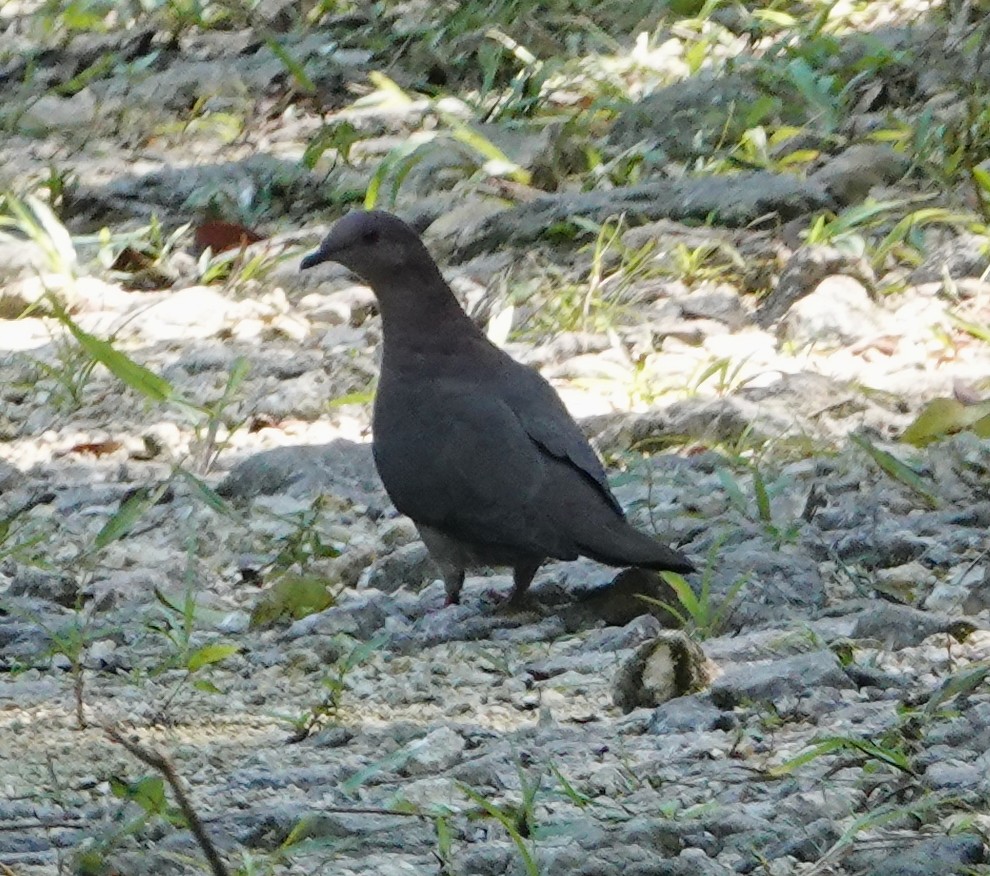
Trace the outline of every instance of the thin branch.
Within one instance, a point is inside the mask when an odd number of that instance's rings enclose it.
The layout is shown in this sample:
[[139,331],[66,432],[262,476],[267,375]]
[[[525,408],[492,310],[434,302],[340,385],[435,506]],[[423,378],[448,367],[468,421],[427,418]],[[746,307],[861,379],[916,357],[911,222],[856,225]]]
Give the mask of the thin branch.
[[83,819],[76,819],[74,820],[31,820],[8,822],[0,823],[0,833],[9,832],[15,832],[25,830],[36,830],[65,828],[74,829],[81,829],[87,826],[88,822]]
[[173,765],[166,755],[140,745],[124,736],[116,727],[108,726],[103,729],[110,740],[119,744],[138,760],[161,773],[170,786],[177,803],[191,831],[195,837],[209,864],[214,876],[229,876],[229,872],[208,835],[203,823],[194,809],[182,786],[180,779]]
[[370,807],[347,807],[325,806],[318,809],[319,814],[356,814],[390,816],[396,816],[413,817],[425,819],[432,819],[434,816],[428,813],[413,811],[399,811],[386,808]]

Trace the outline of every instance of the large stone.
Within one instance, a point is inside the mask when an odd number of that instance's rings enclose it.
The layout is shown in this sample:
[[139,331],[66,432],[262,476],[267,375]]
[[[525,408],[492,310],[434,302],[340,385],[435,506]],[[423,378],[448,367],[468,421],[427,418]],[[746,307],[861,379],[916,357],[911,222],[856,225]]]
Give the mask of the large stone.
[[908,276],[908,282],[913,285],[925,283],[941,283],[947,275],[954,280],[984,276],[990,263],[990,256],[987,252],[985,237],[968,233],[963,233],[946,240],[933,247],[926,255],[923,262]]
[[947,631],[952,625],[952,621],[944,616],[885,601],[878,600],[874,606],[860,613],[857,618],[852,635],[856,639],[872,639],[881,642],[887,650],[896,650],[916,646],[931,635]]
[[872,876],[959,876],[980,871],[974,867],[987,861],[986,845],[981,838],[973,834],[961,834],[953,836],[940,836],[925,840],[900,851],[869,851],[851,856],[850,864],[854,866],[854,872],[867,872]]
[[892,184],[900,179],[910,167],[911,163],[907,155],[895,151],[887,145],[863,143],[853,145],[829,160],[809,177],[824,188],[833,198],[838,206],[864,201],[874,187]]
[[781,326],[782,336],[796,345],[822,344],[829,346],[848,344],[878,333],[881,314],[864,285],[854,278],[844,275],[832,275],[821,281],[811,294],[794,303],[786,315]]
[[438,577],[439,573],[436,566],[432,561],[423,542],[413,542],[399,547],[395,550],[375,561],[369,570],[364,582],[366,586],[387,593],[392,593],[402,587],[418,590]]
[[659,706],[650,717],[646,727],[648,733],[658,735],[673,733],[700,732],[712,729],[717,725],[723,729],[722,725],[726,716],[712,702],[710,696],[699,694],[678,697]]
[[20,469],[0,458],[0,495],[11,492],[19,486],[24,480],[24,476]]
[[773,211],[783,217],[796,217],[824,207],[830,202],[828,196],[819,186],[788,174],[776,174],[766,170],[732,174],[654,181],[612,190],[548,195],[497,213],[466,229],[457,241],[454,256],[458,262],[512,244],[521,245],[546,238],[548,228],[559,222],[569,222],[582,217],[601,223],[625,211],[644,219],[706,220],[730,226],[742,226]]
[[402,769],[403,774],[411,776],[422,776],[441,772],[457,764],[460,760],[466,746],[464,738],[454,730],[448,727],[439,727],[410,745],[412,752]]
[[32,568],[21,568],[14,576],[9,586],[8,594],[12,596],[21,596],[37,598],[65,607],[73,608],[80,599],[79,583],[69,575]]
[[99,113],[99,107],[93,89],[84,88],[68,98],[53,94],[47,94],[31,104],[27,108],[18,118],[18,126],[21,131],[34,136],[45,136],[57,132],[82,132],[91,126]]
[[874,280],[872,269],[867,261],[830,246],[806,245],[796,249],[787,261],[774,288],[760,303],[756,316],[756,323],[767,329],[787,313],[795,303],[809,294],[828,277],[841,274],[855,278],[865,286],[871,286]]
[[729,668],[711,687],[712,700],[721,708],[730,709],[748,702],[773,702],[792,697],[798,697],[824,689],[852,689],[854,684],[840,666],[836,657],[831,651],[822,650],[771,662],[743,664]]
[[249,499],[262,495],[287,494],[296,497],[310,496],[324,492],[342,496],[352,501],[383,507],[387,501],[372,458],[370,446],[339,439],[324,445],[306,445],[282,447],[260,452],[235,464],[216,489],[219,494],[227,498]]
[[745,130],[745,117],[737,112],[737,106],[750,106],[760,98],[760,90],[756,83],[738,74],[714,79],[692,76],[655,91],[622,111],[611,129],[610,140],[626,149],[644,141],[674,159],[689,159],[716,149],[721,142],[735,142]]
[[387,619],[399,613],[391,598],[377,591],[368,590],[358,594],[348,593],[342,596],[338,604],[294,622],[285,633],[286,639],[294,639],[313,634],[330,634],[345,633],[363,641],[369,640],[384,627]]

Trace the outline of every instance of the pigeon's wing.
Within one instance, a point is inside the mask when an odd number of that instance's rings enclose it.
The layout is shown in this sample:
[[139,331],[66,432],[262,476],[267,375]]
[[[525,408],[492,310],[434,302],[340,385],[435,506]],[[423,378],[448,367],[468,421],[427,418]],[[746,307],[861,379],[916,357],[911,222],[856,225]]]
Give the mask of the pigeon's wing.
[[614,510],[623,515],[621,507],[611,491],[601,461],[551,385],[535,370],[506,357],[503,363],[500,393],[519,419],[528,435],[547,453],[558,459],[566,461],[596,485],[600,494]]
[[573,546],[566,545],[541,497],[547,484],[548,464],[511,407],[495,393],[486,393],[462,380],[451,379],[414,383],[401,383],[381,388],[375,408],[373,451],[382,481],[396,508],[416,522],[434,527],[448,535],[466,542],[493,545],[535,555],[575,556]]

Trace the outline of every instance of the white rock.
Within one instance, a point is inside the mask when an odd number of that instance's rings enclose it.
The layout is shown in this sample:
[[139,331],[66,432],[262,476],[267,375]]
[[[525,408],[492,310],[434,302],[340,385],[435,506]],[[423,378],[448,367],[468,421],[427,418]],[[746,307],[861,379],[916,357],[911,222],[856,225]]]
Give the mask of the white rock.
[[865,287],[854,278],[843,275],[833,275],[826,278],[808,295],[796,302],[785,315],[782,325],[782,333],[785,338],[799,345],[818,343],[832,346],[850,343],[877,334],[880,311],[871,299]]
[[409,775],[425,775],[440,772],[451,767],[459,761],[466,745],[464,739],[450,727],[440,727],[414,743],[414,749],[404,768],[404,772]]
[[[37,349],[50,343],[52,339],[51,333],[45,320],[34,318],[25,318],[16,320],[0,320],[0,352],[20,352]],[[41,411],[41,415],[47,415],[45,411]]]
[[133,329],[149,340],[156,341],[212,337],[224,329],[253,315],[257,308],[254,304],[229,300],[212,288],[203,286],[194,286],[170,294],[157,304],[139,313],[130,324]]
[[456,810],[463,805],[464,797],[458,788],[456,781],[442,777],[430,777],[402,783],[401,798],[425,810],[438,805],[444,805]]
[[950,613],[957,612],[969,595],[973,588],[983,586],[985,571],[982,565],[974,566],[967,564],[953,570],[949,577],[935,585],[924,602],[924,608],[931,611]]
[[34,134],[43,134],[55,131],[80,131],[91,126],[96,119],[98,111],[97,101],[91,89],[85,88],[69,98],[51,94],[42,97],[27,108],[18,121],[20,130]]
[[235,611],[225,615],[216,625],[216,630],[227,633],[242,633],[248,630],[250,623],[250,616],[247,612]]
[[108,639],[104,639],[95,641],[89,645],[84,657],[84,661],[87,668],[96,669],[105,666],[110,666],[115,665],[114,654],[117,647],[115,641]]

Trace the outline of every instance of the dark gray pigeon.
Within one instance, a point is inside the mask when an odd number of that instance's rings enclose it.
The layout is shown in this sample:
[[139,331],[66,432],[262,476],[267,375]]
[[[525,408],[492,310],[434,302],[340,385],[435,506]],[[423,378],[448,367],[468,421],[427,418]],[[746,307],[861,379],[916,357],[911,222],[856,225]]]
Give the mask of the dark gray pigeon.
[[534,370],[519,363],[491,343],[463,311],[417,233],[402,220],[384,211],[352,212],[337,222],[317,250],[301,261],[303,270],[329,260],[340,263],[368,283],[378,299],[383,325],[383,359],[373,415],[373,454],[385,489],[398,510],[412,519],[443,575],[449,604],[458,602],[466,569],[479,566],[512,566],[514,574],[513,600],[520,598],[547,557],[570,561],[582,555],[610,566],[689,572],[695,568],[687,557],[631,527],[609,487],[602,464],[552,387]]

